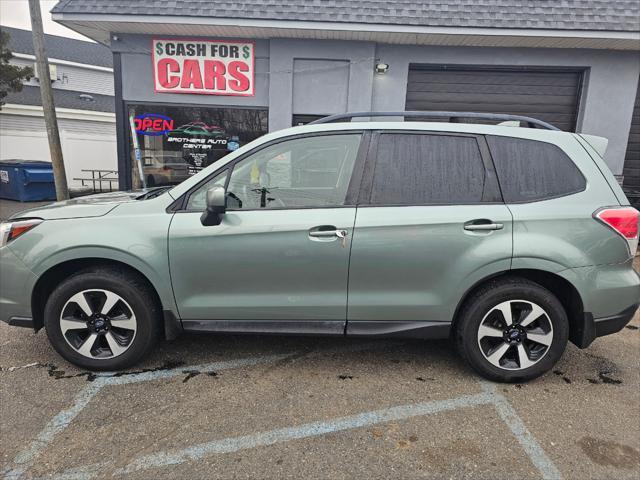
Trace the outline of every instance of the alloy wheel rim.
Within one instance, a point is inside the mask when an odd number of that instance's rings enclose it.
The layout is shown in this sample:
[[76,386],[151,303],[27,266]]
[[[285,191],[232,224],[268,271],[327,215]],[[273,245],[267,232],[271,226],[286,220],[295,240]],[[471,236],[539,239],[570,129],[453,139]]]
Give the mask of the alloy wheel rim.
[[549,350],[553,340],[553,327],[549,316],[545,310],[534,302],[523,300],[507,300],[491,308],[479,324],[477,339],[480,350],[487,361],[496,367],[506,370],[523,370],[531,367],[541,361]]
[[112,291],[101,289],[88,289],[77,293],[69,298],[62,309],[60,316],[60,326],[63,337],[69,346],[85,357],[98,360],[113,358],[123,354],[132,344],[137,331],[137,321],[132,308],[122,297]]

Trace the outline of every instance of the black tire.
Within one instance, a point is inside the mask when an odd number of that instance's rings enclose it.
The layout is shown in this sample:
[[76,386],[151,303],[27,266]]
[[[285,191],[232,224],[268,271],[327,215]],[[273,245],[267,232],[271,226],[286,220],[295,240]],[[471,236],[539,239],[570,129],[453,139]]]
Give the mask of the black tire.
[[[159,338],[161,330],[161,311],[155,294],[145,280],[136,275],[110,267],[95,267],[78,272],[61,283],[52,293],[47,300],[44,311],[44,324],[49,340],[56,351],[68,361],[80,367],[92,370],[116,370],[130,367],[140,360],[153,346]],[[129,305],[136,317],[136,330],[135,335],[125,351],[120,355],[109,358],[88,358],[71,347],[63,335],[60,323],[62,310],[69,299],[77,293],[91,289],[107,290],[118,295]]]
[[[562,305],[555,295],[537,283],[518,277],[508,277],[489,281],[478,289],[466,300],[459,313],[454,333],[456,346],[460,354],[471,367],[482,376],[490,380],[509,383],[524,382],[538,377],[551,369],[562,355],[566,347],[569,331],[567,315]],[[510,370],[493,365],[481,350],[478,332],[482,321],[493,308],[501,303],[510,300],[521,300],[533,302],[545,310],[552,327],[552,340],[543,356],[530,367]]]

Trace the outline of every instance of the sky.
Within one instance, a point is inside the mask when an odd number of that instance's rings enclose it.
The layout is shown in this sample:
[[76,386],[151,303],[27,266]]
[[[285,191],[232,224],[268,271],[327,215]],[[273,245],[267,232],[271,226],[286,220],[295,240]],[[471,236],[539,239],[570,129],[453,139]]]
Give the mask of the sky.
[[[31,30],[28,0],[0,0],[0,25],[24,29]],[[40,0],[41,6],[44,32],[49,34],[84,40],[89,40],[89,39],[53,21],[49,12],[57,2],[57,0]]]

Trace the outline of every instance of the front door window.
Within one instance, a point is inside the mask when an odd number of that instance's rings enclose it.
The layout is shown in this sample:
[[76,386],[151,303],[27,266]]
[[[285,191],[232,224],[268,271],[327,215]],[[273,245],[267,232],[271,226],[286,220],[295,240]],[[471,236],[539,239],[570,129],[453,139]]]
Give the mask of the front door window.
[[[349,134],[307,137],[288,140],[266,147],[236,163],[233,168],[227,189],[228,196],[234,200],[229,203],[229,208],[243,210],[285,208],[312,208],[343,206],[360,144],[361,133]],[[223,185],[226,178],[225,174],[218,174],[191,194],[187,210],[196,210],[204,208],[205,191],[215,185]]]
[[238,198],[242,209],[301,208],[340,206],[344,203],[360,142],[360,134],[321,136],[295,139],[272,145],[240,161],[234,166],[228,186],[228,193]]

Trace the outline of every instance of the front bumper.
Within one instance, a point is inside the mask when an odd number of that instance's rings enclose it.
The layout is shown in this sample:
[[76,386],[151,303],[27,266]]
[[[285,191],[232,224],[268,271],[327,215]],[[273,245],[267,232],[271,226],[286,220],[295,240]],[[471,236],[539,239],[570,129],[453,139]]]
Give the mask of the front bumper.
[[591,313],[585,313],[584,322],[571,332],[571,341],[580,348],[587,348],[596,338],[619,332],[623,328],[631,321],[639,307],[640,303],[636,303],[616,315],[599,318],[594,318]]
[[32,290],[37,278],[15,254],[11,250],[8,246],[0,248],[0,320],[12,325],[32,327],[31,296]]

